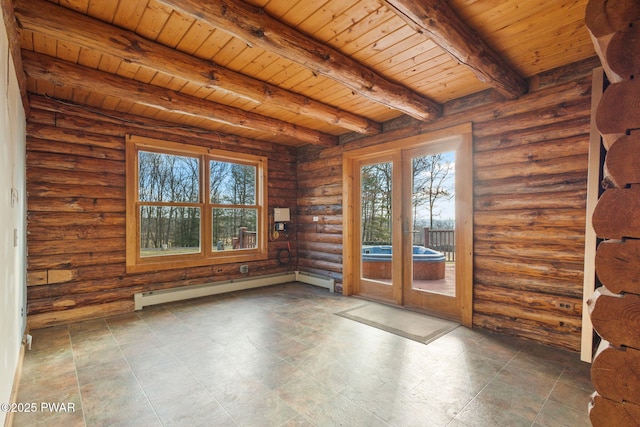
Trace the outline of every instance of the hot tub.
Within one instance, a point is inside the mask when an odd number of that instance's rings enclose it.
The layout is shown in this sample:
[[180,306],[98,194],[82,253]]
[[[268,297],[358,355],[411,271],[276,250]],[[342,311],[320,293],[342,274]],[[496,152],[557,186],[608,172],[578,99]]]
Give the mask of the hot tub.
[[[420,246],[413,246],[413,275],[414,280],[437,280],[445,278],[445,255],[432,249]],[[382,245],[378,246],[364,246],[362,249],[362,273],[363,277],[374,279],[391,279],[391,261],[392,247],[389,245]]]

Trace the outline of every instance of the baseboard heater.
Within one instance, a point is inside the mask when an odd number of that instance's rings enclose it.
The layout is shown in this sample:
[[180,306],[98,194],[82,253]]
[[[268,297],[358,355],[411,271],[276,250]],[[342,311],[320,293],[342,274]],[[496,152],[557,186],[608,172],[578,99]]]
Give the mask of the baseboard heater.
[[228,280],[228,281],[189,286],[153,291],[138,293],[134,293],[134,298],[135,310],[140,310],[144,307],[152,305],[189,299],[237,291],[286,283],[295,281],[322,287],[329,289],[330,292],[334,292],[335,280],[331,278],[306,272],[295,271],[281,274],[267,275],[252,278]]

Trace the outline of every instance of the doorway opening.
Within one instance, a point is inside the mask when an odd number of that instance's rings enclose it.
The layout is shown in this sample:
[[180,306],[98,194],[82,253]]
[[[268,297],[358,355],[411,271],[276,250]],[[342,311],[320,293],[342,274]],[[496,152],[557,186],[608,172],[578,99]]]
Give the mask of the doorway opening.
[[472,189],[471,124],[348,152],[344,156],[345,201],[348,207],[344,216],[345,241],[344,248],[345,270],[343,287],[344,293],[391,304],[414,308],[458,321],[467,326],[471,326],[472,308]]

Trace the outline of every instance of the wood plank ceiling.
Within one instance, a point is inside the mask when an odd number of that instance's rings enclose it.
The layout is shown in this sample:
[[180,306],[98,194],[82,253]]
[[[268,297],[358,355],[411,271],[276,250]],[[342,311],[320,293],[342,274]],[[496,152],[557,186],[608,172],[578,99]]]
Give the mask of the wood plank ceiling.
[[583,22],[587,0],[511,0],[499,1],[473,0],[216,0],[101,0],[13,0],[29,93],[55,98],[94,109],[161,120],[175,124],[295,146],[310,144],[336,145],[339,136],[352,132],[371,134],[380,132],[382,123],[405,114],[421,120],[434,120],[448,101],[490,89],[509,99],[527,92],[527,77],[594,56],[593,45]]

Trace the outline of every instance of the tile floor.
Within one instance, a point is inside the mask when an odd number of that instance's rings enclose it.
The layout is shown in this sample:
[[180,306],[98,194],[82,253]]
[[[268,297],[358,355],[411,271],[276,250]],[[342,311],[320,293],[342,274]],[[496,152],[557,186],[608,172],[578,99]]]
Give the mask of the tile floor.
[[[16,414],[13,426],[303,426],[308,425],[331,426],[588,426],[587,405],[592,388],[589,381],[589,365],[579,361],[579,355],[525,341],[460,327],[427,345],[412,341],[333,314],[365,303],[361,300],[330,293],[325,289],[299,284],[289,284],[147,308],[139,312],[66,326],[32,331],[33,347],[25,356],[18,402],[37,404],[37,412]],[[51,412],[47,403],[65,404]]]

